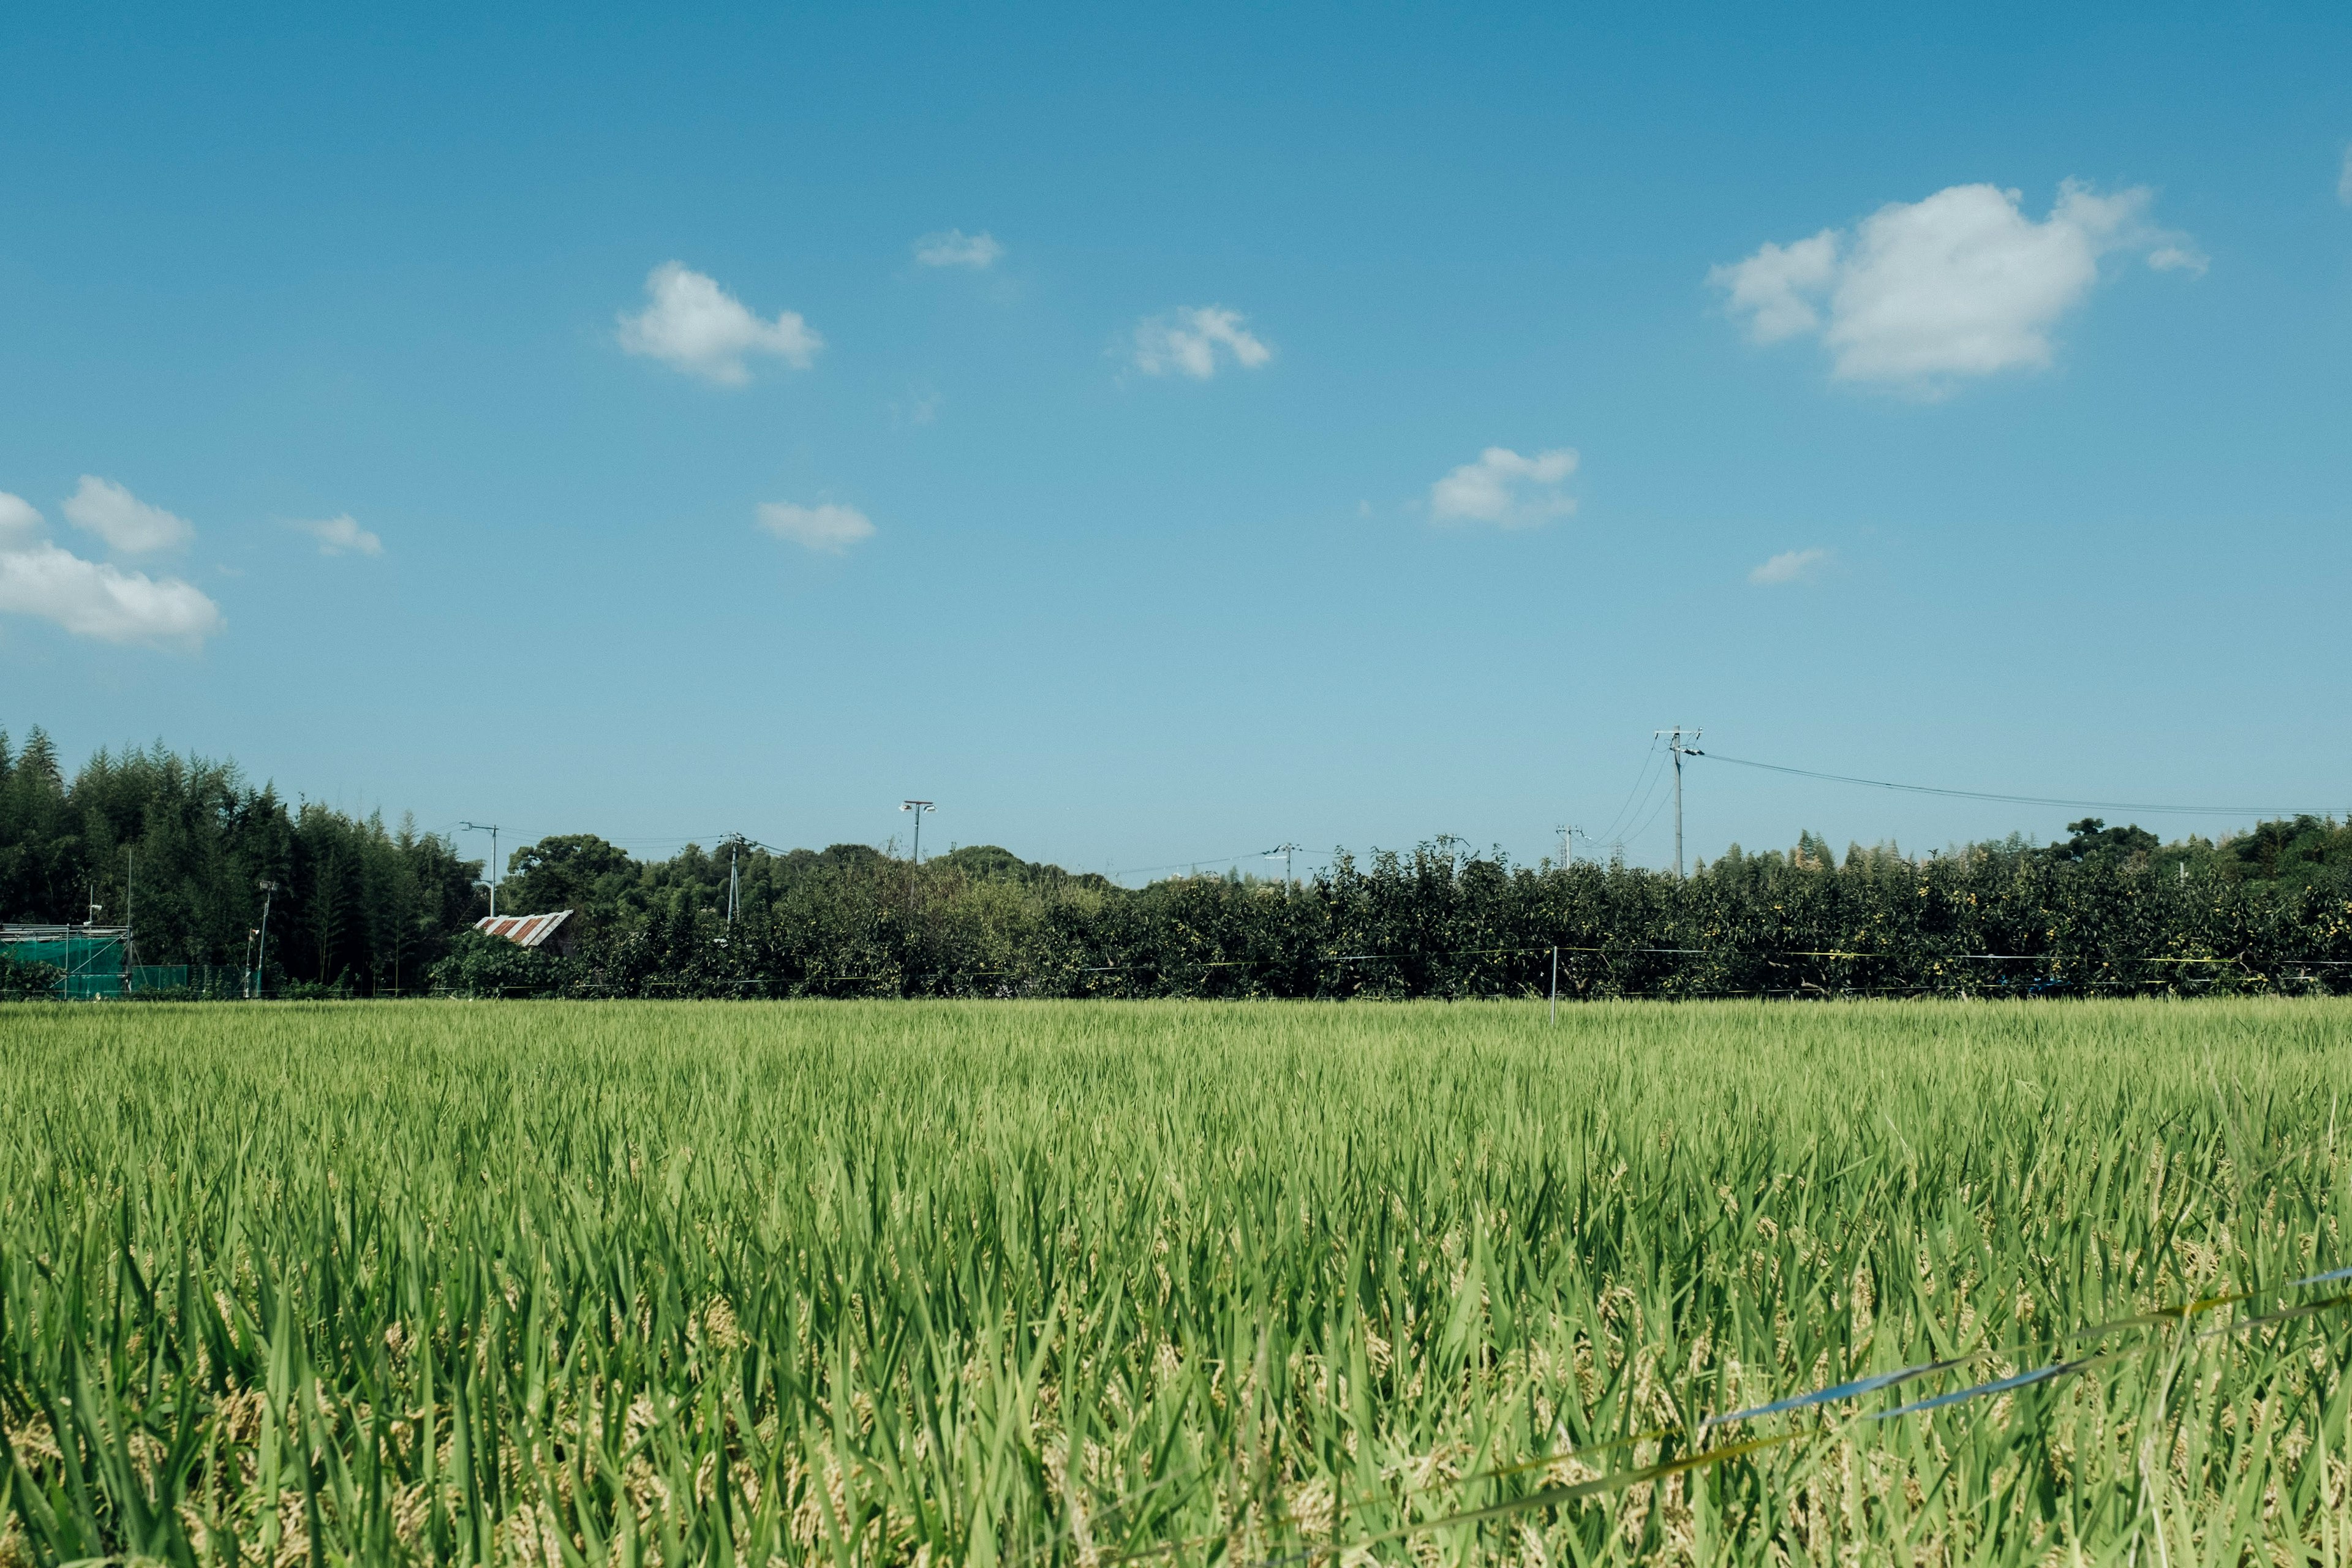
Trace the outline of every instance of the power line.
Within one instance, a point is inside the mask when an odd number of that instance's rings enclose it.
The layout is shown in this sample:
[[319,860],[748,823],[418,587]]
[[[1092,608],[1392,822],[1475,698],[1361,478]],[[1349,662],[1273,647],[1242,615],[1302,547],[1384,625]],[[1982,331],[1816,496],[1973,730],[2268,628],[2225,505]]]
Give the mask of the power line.
[[2273,806],[2179,805],[2022,795],[1915,784],[1856,777],[1732,757],[1720,752],[1688,752],[1692,755],[1706,755],[1716,761],[1775,773],[1896,792],[2013,804],[2073,808],[2202,816],[2323,816],[2326,812]]

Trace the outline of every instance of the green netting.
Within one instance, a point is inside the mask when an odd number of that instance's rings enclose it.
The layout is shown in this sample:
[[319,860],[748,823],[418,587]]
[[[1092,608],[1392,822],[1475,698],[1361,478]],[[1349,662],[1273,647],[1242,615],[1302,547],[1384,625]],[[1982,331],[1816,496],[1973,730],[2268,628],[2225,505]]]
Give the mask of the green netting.
[[123,993],[124,972],[122,944],[119,936],[69,936],[60,939],[12,942],[6,945],[9,955],[22,962],[46,963],[65,971],[58,994],[65,999],[97,999],[120,997]]

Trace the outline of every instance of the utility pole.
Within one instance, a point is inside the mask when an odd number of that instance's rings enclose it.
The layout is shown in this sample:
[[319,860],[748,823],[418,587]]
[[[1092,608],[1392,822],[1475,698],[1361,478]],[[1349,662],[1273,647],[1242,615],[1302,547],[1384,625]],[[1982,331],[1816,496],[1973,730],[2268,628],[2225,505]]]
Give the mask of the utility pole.
[[730,884],[727,914],[727,923],[730,930],[735,921],[739,898],[739,867],[740,842],[730,845]]
[[467,820],[460,825],[465,830],[488,831],[492,838],[491,858],[485,884],[488,889],[489,917],[496,920],[496,894],[499,878],[499,868],[498,864],[498,837],[500,830],[498,825],[479,825]]
[[1262,858],[1270,858],[1278,855],[1283,858],[1285,864],[1285,875],[1284,887],[1286,898],[1292,886],[1292,857],[1298,847],[1294,842],[1286,842],[1262,853]]
[[261,925],[258,929],[258,943],[254,971],[253,995],[257,999],[261,994],[262,977],[266,969],[267,929],[271,902],[278,887],[274,880],[264,879],[257,881],[257,888],[265,892],[265,909]]
[[1563,869],[1573,864],[1571,838],[1575,830],[1571,825],[1559,825],[1557,830],[1560,837],[1561,848],[1559,865]]
[[1685,731],[1678,725],[1668,731],[1654,731],[1654,738],[1667,737],[1674,760],[1675,793],[1675,870],[1679,879],[1684,873],[1683,794],[1682,771],[1684,756],[1706,754],[1685,742],[1700,738],[1702,731],[1696,730]]

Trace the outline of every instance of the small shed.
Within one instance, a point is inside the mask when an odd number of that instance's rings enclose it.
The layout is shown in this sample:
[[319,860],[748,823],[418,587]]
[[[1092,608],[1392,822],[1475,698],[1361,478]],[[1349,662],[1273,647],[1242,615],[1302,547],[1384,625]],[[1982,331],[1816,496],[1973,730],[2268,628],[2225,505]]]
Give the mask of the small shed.
[[519,916],[487,917],[476,922],[476,929],[490,935],[502,937],[526,949],[546,949],[566,958],[573,955],[579,931],[572,909],[547,913]]

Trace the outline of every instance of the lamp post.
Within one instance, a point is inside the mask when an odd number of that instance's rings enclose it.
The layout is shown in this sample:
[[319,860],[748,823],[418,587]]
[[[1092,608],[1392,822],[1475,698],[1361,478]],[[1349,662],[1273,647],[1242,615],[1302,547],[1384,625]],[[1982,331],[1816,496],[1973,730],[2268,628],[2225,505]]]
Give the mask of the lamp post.
[[903,800],[899,808],[902,812],[911,812],[914,816],[912,858],[913,864],[919,866],[919,841],[920,826],[923,815],[935,810],[935,803],[926,800]]
[[257,931],[258,941],[253,979],[252,995],[257,1000],[262,994],[262,977],[266,969],[267,928],[271,901],[278,885],[274,880],[264,879],[257,881],[257,888],[265,892],[265,908],[261,924]]
[[465,830],[488,831],[492,838],[492,849],[485,884],[488,889],[488,912],[491,919],[496,920],[496,892],[499,876],[499,868],[498,864],[498,837],[500,830],[499,825],[478,825],[467,820],[460,825]]
[[916,889],[916,870],[919,864],[919,842],[920,827],[923,816],[935,810],[935,803],[926,800],[908,799],[902,801],[899,810],[913,813],[914,826],[908,885],[908,912],[911,920]]

